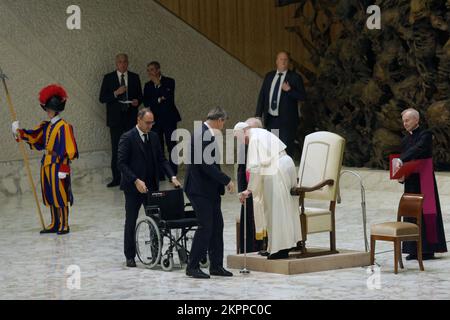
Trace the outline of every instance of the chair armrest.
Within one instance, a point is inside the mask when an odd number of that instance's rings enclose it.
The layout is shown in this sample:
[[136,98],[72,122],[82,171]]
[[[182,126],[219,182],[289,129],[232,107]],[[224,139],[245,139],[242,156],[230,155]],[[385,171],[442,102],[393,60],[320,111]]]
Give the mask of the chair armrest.
[[324,181],[323,181],[316,185],[312,187],[295,187],[291,189],[291,192],[290,192],[292,196],[299,196],[307,192],[310,192],[318,190],[324,187],[325,186],[333,186],[334,184],[334,180],[332,179],[328,179]]

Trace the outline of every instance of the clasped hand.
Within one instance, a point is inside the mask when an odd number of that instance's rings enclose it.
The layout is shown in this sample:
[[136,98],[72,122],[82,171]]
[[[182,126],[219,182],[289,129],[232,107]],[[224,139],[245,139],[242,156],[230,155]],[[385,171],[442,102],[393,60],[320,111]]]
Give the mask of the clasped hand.
[[250,190],[246,190],[239,194],[239,199],[242,205],[243,203],[244,205],[245,200],[250,197],[251,193],[251,191]]

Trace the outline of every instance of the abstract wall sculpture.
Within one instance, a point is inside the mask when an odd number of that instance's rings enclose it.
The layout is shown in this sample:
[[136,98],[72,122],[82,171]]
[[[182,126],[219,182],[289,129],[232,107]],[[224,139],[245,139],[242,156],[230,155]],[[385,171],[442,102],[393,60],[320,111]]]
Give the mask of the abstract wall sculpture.
[[[338,133],[348,140],[344,163],[348,166],[362,166],[387,169],[389,154],[398,151],[403,132],[399,113],[407,107],[417,108],[422,115],[423,125],[434,131],[434,158],[437,169],[450,170],[450,58],[449,26],[450,20],[450,0],[379,0],[375,1],[343,0],[332,1],[310,0],[279,0],[278,5],[297,5],[293,25],[285,27],[289,31],[295,33],[303,45],[308,49],[314,68],[307,68],[302,61],[294,61],[294,66],[304,77],[307,83],[308,100],[302,107],[302,123],[299,129],[299,137],[317,130],[325,130]],[[373,4],[380,6],[382,26],[381,30],[370,30],[365,26],[369,16],[366,12],[367,7]]]

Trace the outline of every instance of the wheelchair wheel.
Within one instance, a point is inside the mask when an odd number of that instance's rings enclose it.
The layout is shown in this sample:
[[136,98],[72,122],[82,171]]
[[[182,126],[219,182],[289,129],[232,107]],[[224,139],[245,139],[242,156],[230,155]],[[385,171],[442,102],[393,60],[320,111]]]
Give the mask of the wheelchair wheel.
[[143,264],[151,268],[155,267],[159,263],[161,259],[162,249],[162,239],[157,225],[153,219],[149,217],[144,217],[138,224],[136,228],[136,252],[139,259]]
[[170,271],[173,269],[174,265],[174,260],[172,256],[170,255],[165,255],[161,260],[161,268],[165,271]]
[[204,257],[204,258],[200,260],[200,267],[203,268],[208,268],[210,264],[209,257],[208,256]]

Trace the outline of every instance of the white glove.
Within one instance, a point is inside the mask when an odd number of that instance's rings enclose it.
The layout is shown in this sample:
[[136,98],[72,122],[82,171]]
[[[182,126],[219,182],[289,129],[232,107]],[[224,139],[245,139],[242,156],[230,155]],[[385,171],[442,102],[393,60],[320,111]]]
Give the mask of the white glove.
[[58,172],[58,178],[61,179],[61,180],[66,178],[67,177],[67,173],[62,172]]
[[19,121],[14,121],[12,124],[12,131],[15,138],[17,138],[18,134],[17,132],[20,126],[19,123]]

